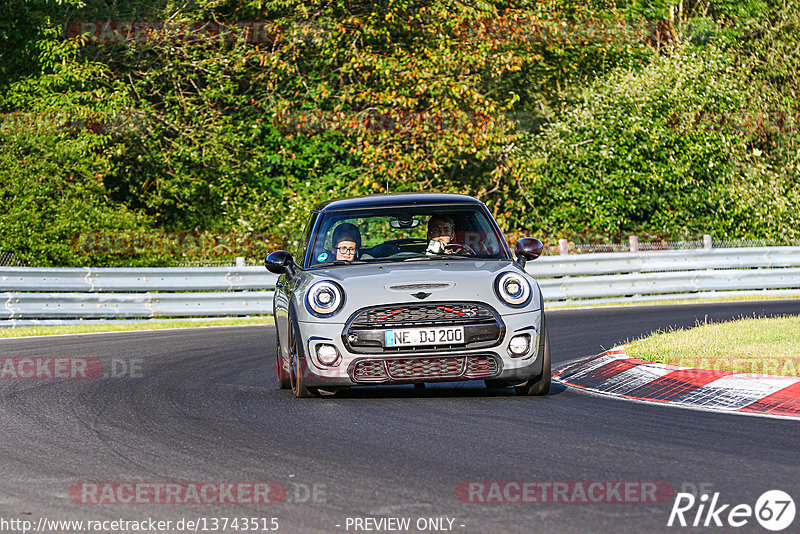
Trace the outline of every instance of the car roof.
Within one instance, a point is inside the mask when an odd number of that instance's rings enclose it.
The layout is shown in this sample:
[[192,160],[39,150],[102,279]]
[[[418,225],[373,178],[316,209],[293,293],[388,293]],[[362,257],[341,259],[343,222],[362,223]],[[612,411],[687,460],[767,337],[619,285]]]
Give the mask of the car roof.
[[321,203],[314,207],[314,211],[324,212],[329,211],[352,210],[368,208],[401,206],[410,205],[438,205],[463,204],[482,205],[480,201],[472,197],[465,195],[445,193],[392,193],[387,194],[352,197],[332,200]]

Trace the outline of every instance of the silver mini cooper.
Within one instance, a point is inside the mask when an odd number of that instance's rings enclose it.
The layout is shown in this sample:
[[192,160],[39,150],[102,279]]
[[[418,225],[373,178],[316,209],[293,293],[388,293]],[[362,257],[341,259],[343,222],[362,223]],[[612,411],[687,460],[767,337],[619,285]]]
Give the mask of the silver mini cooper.
[[537,258],[543,250],[539,239],[525,238],[516,243],[513,257],[499,227],[484,204],[468,196],[432,193],[379,195],[331,201],[317,206],[311,212],[303,244],[295,257],[283,250],[270,253],[265,262],[268,270],[279,275],[274,298],[274,313],[277,329],[277,373],[280,387],[301,398],[350,386],[389,384],[423,384],[427,382],[483,380],[488,387],[515,386],[518,394],[543,395],[550,390],[551,372],[549,344],[542,298],[537,282],[524,271],[525,261]]

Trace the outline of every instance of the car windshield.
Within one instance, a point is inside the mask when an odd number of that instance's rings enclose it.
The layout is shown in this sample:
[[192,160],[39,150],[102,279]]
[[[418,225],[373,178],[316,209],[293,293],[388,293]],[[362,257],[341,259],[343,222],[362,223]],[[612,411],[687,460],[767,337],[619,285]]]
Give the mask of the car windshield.
[[310,252],[308,256],[307,267],[342,264],[399,261],[417,261],[470,258],[481,259],[510,259],[507,245],[493,220],[479,206],[409,206],[364,210],[323,212],[309,241]]

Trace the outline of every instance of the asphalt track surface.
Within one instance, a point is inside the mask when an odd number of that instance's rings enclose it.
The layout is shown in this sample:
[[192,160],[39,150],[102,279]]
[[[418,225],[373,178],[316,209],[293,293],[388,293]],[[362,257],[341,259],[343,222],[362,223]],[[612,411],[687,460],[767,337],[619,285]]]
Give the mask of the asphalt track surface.
[[[545,398],[516,397],[511,389],[490,390],[460,382],[418,390],[408,387],[360,389],[333,398],[297,399],[278,389],[272,371],[275,330],[271,327],[234,327],[9,340],[0,341],[0,356],[95,356],[141,367],[133,376],[95,380],[0,380],[0,519],[167,519],[247,516],[278,518],[281,532],[356,532],[346,518],[382,517],[419,518],[454,517],[453,532],[475,533],[526,532],[691,532],[703,530],[666,526],[673,499],[660,504],[470,503],[459,500],[455,489],[465,481],[666,481],[676,490],[704,484],[724,503],[753,505],[764,490],[786,490],[800,506],[800,422],[701,412],[592,396],[558,386]],[[743,315],[800,315],[798,300],[550,312],[548,317],[554,365],[602,351],[629,338],[661,328],[692,325],[698,320],[724,320]],[[272,481],[287,487],[287,500],[279,504],[92,505],[73,502],[68,496],[70,486],[81,481]],[[752,519],[743,528],[711,528],[713,532],[767,532]],[[799,516],[785,532],[800,532]]]

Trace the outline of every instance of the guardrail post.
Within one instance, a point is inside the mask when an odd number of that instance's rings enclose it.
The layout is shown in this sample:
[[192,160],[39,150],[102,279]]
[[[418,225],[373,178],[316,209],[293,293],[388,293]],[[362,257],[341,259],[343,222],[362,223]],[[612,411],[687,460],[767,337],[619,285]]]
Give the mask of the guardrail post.
[[568,240],[566,239],[559,239],[559,251],[560,255],[568,255],[569,253]]
[[629,244],[630,252],[638,252],[639,250],[638,236],[629,236]]
[[703,240],[704,246],[702,247],[706,250],[711,250],[713,245],[712,239],[711,235],[707,234],[703,236]]
[[238,267],[245,267],[245,258],[243,257],[236,257],[235,260],[235,266]]

